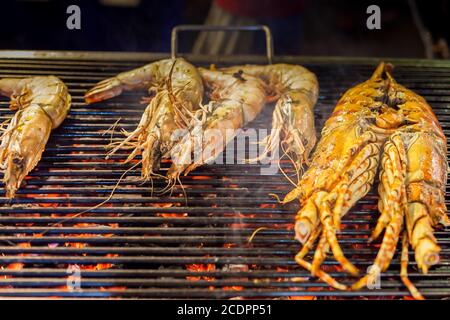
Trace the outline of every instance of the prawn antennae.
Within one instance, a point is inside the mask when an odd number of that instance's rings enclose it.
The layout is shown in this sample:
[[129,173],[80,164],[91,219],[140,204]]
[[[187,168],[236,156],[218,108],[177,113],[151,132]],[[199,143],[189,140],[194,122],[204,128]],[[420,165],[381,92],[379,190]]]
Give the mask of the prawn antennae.
[[114,132],[115,134],[115,129],[119,122],[120,122],[121,118],[119,117],[109,128],[102,133],[102,136],[106,135],[105,134],[110,132],[110,143],[107,145],[113,145],[113,141],[112,143]]
[[298,165],[286,149],[285,150],[284,143],[285,143],[284,140],[281,144],[281,148],[282,148],[284,154],[290,161],[294,168],[297,178],[297,186],[300,182],[300,178],[302,173],[302,167]]
[[287,173],[282,169],[281,165],[281,161],[285,155],[286,157],[287,155],[283,147],[283,153],[279,160],[277,161],[278,167],[285,178],[295,187],[299,186],[287,175]]

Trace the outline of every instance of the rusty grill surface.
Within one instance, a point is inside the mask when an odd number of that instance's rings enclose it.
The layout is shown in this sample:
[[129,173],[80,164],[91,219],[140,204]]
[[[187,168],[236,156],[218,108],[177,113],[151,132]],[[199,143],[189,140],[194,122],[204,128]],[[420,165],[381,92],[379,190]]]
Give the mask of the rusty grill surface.
[[[0,200],[0,297],[97,298],[304,298],[404,298],[410,295],[399,279],[399,256],[397,252],[388,271],[382,275],[380,289],[346,292],[336,291],[314,278],[294,262],[293,257],[301,246],[293,238],[293,219],[298,205],[279,206],[269,193],[285,194],[291,187],[282,174],[260,175],[260,165],[213,165],[201,167],[182,179],[187,199],[178,185],[171,194],[157,195],[150,192],[151,182],[141,184],[139,167],[130,171],[109,202],[84,214],[72,217],[78,213],[103,201],[111,192],[118,179],[130,165],[122,165],[127,152],[122,152],[105,161],[105,145],[122,138],[120,128],[130,131],[136,126],[145,107],[138,102],[145,92],[129,93],[102,103],[86,106],[82,99],[83,92],[98,81],[160,57],[150,55],[144,58],[128,59],[127,55],[109,60],[100,54],[53,57],[20,58],[6,53],[0,59],[0,77],[17,77],[54,74],[66,82],[73,97],[72,110],[62,126],[53,132],[42,159],[36,169],[31,173],[13,201],[5,200],[3,189]],[[278,57],[278,61],[302,64],[317,74],[320,84],[320,97],[315,109],[317,129],[321,129],[339,97],[345,90],[369,77],[378,61],[368,60],[303,59],[294,57]],[[450,63],[433,64],[422,61],[403,61],[396,61],[395,78],[402,84],[424,96],[432,106],[443,127],[446,136],[450,134]],[[344,228],[339,237],[345,253],[363,272],[373,262],[379,243],[367,244],[367,238],[378,216],[376,192],[372,192],[360,201],[343,220]],[[410,278],[427,298],[447,298],[450,294],[450,230],[442,228],[435,233],[442,248],[440,263],[425,276],[419,273],[411,250],[409,268]],[[341,281],[352,281],[330,256],[322,266]],[[249,127],[270,128],[272,105],[268,107]],[[0,98],[0,113],[3,121],[10,115],[7,98]],[[103,133],[120,118],[115,134]],[[153,180],[155,191],[165,186],[162,180]],[[207,60],[192,58],[197,65],[207,65]],[[75,286],[78,267],[80,271],[80,289]],[[233,64],[250,62],[234,58]],[[285,160],[281,165],[289,171],[289,163]],[[162,173],[169,167],[167,162],[162,164]]]

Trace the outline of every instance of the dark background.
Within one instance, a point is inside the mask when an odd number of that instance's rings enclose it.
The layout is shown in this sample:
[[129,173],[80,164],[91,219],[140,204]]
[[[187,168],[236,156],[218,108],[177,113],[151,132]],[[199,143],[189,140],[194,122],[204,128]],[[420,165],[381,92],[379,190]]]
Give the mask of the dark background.
[[[174,25],[190,23],[199,24],[204,22],[210,9],[212,1],[206,0],[185,0],[139,1],[137,6],[116,6],[105,4],[109,1],[91,0],[81,1],[49,0],[27,0],[13,1],[9,0],[0,2],[2,15],[0,21],[0,49],[128,51],[142,51],[165,52],[170,51],[170,30]],[[250,14],[252,21],[268,24],[274,33],[275,53],[280,54],[412,57],[426,57],[425,45],[411,12],[411,4],[409,0],[389,1],[343,1],[303,0],[301,7],[274,15],[273,4],[277,4],[279,8],[288,7],[295,1],[248,0],[249,8],[259,8]],[[449,0],[414,0],[424,28],[432,35],[432,44],[436,47],[439,39],[449,42]],[[367,14],[366,9],[371,3],[381,6],[382,30],[367,30],[366,25]],[[67,30],[66,25],[66,8],[73,3],[81,7],[81,30]],[[183,33],[180,40],[180,51],[190,51],[197,35],[192,33]],[[250,50],[257,54],[263,50],[263,37],[256,36],[256,45]],[[436,48],[432,57],[438,58],[447,57],[442,49]],[[249,13],[234,13],[238,17],[249,18]]]

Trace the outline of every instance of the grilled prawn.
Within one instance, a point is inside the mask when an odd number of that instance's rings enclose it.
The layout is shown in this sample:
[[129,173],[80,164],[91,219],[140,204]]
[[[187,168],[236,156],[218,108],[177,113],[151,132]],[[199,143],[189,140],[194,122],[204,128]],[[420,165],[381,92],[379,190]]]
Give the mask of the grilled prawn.
[[[234,138],[240,128],[255,118],[260,112],[266,101],[266,93],[264,84],[260,79],[247,75],[226,73],[222,71],[215,71],[198,68],[205,85],[211,89],[210,102],[199,110],[190,127],[188,132],[174,147],[171,154],[173,162],[168,174],[169,178],[173,180],[183,173],[187,174],[198,166],[212,161],[221,153],[228,142]],[[196,155],[191,159],[192,154]]]
[[[385,229],[385,234],[374,264],[369,273],[353,285],[353,289],[360,289],[381,272],[387,269],[394,254],[399,238],[403,232],[403,249],[401,278],[415,298],[422,298],[407,276],[408,244],[412,246],[418,266],[425,274],[430,266],[438,262],[439,247],[433,234],[433,229],[438,223],[449,225],[444,199],[447,170],[446,147],[446,138],[431,108],[423,98],[400,85],[392,78],[389,68],[382,62],[369,80],[347,91],[340,99],[333,113],[326,123],[309,168],[302,178],[297,188],[286,197],[288,201],[300,196],[301,208],[296,217],[295,230],[296,237],[303,245],[303,249],[295,256],[298,263],[335,288],[347,289],[346,285],[339,283],[319,268],[330,249],[336,259],[347,272],[358,275],[358,270],[343,254],[336,237],[341,219],[355,203],[369,191],[373,183],[379,163],[381,162],[379,193],[380,218],[371,238],[373,240]],[[303,258],[318,240],[312,264]]]
[[295,167],[300,171],[304,163],[308,163],[309,155],[316,142],[313,108],[317,101],[319,88],[317,79],[315,75],[304,67],[298,65],[282,64],[276,64],[272,65],[250,65],[238,66],[222,69],[226,72],[234,73],[239,71],[262,79],[266,85],[270,100],[277,101],[273,113],[271,134],[263,141],[266,147],[261,157],[266,156],[278,148],[281,141],[281,146],[284,152],[293,154]]
[[148,89],[151,96],[151,99],[136,129],[132,133],[127,133],[127,137],[111,150],[109,156],[121,148],[133,149],[125,162],[131,161],[137,155],[142,153],[142,178],[147,179],[159,168],[160,160],[168,156],[170,151],[181,135],[176,135],[176,130],[185,129],[190,122],[196,109],[198,109],[203,97],[203,84],[197,69],[182,58],[161,60],[130,71],[121,73],[114,77],[102,81],[85,93],[85,99],[87,103],[99,102],[119,95],[124,91],[139,89]]
[[[213,134],[208,134],[208,138],[204,139],[203,144],[200,148],[207,151],[202,153],[191,165],[173,165],[169,173],[172,179],[183,172],[187,173],[203,163],[214,160],[228,142],[234,137],[236,132],[259,114],[264,104],[278,99],[273,113],[272,132],[264,142],[266,146],[261,158],[266,156],[270,153],[274,154],[280,144],[286,153],[293,153],[295,160],[294,164],[298,171],[307,160],[310,152],[316,143],[313,108],[317,100],[318,90],[318,83],[315,75],[299,65],[277,64],[267,66],[251,65],[237,66],[226,68],[216,71],[199,69],[206,86],[212,88],[211,98],[212,102],[207,106],[208,111],[202,113],[203,121],[197,121],[191,129],[191,136],[197,136],[200,131],[212,132],[217,128],[225,139],[213,138]],[[192,152],[195,148],[195,143],[190,137],[185,137],[174,150],[173,159],[177,162],[188,163]],[[230,130],[226,136],[226,129]],[[211,149],[217,150],[211,153]]]
[[36,165],[40,159],[47,143],[51,130],[57,128],[63,121],[69,112],[71,103],[71,97],[65,84],[55,76],[40,76],[21,79],[8,78],[0,79],[0,94],[11,97],[10,106],[11,110],[17,110],[1,137],[0,154],[1,165],[4,170],[4,178],[6,197],[13,198],[23,179]]

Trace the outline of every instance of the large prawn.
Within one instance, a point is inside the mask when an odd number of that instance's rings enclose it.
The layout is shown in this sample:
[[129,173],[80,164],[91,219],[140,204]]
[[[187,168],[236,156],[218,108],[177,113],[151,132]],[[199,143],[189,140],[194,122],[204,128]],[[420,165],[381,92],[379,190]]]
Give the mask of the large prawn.
[[[199,69],[207,87],[212,88],[211,101],[206,109],[210,110],[203,114],[203,122],[198,120],[191,130],[194,136],[205,129],[221,129],[224,136],[226,128],[234,133],[257,116],[265,103],[277,100],[273,114],[271,134],[263,142],[266,147],[259,159],[266,157],[270,152],[273,157],[280,144],[286,154],[290,153],[294,155],[294,165],[298,174],[306,161],[316,141],[313,110],[318,94],[318,83],[315,75],[302,66],[285,64],[276,64],[272,65],[253,65],[235,66],[214,71],[214,70]],[[235,134],[228,134],[224,142],[219,139],[214,144],[206,138],[203,147],[209,151],[212,145],[216,146],[217,152],[198,158],[193,164],[181,166],[173,165],[169,173],[172,177],[183,172],[186,174],[193,169],[201,164],[212,160],[222,151],[225,144],[233,138]],[[182,160],[190,159],[190,151],[194,147],[192,139],[185,137],[177,146],[178,153],[173,154],[175,159]]]
[[275,64],[271,65],[253,65],[235,66],[221,70],[232,73],[241,72],[257,77],[264,81],[268,95],[268,101],[277,101],[273,113],[271,134],[262,143],[266,145],[263,153],[258,159],[267,156],[270,152],[273,156],[281,144],[284,154],[293,156],[292,159],[297,172],[300,173],[304,164],[308,163],[309,156],[317,140],[316,138],[313,109],[317,101],[319,88],[318,82],[315,74],[300,65],[282,64]]
[[[311,272],[335,288],[348,289],[346,285],[338,282],[319,268],[330,249],[336,259],[347,272],[358,275],[358,270],[344,255],[335,235],[340,228],[341,219],[357,201],[369,191],[373,183],[382,152],[379,191],[380,195],[379,206],[381,216],[371,238],[373,240],[386,228],[385,234],[373,267],[369,273],[351,287],[358,289],[368,284],[370,279],[388,268],[393,255],[405,220],[406,228],[403,232],[403,249],[401,278],[415,298],[422,298],[407,276],[408,243],[415,251],[416,261],[423,272],[438,261],[439,248],[433,235],[433,227],[439,223],[449,225],[444,199],[447,170],[446,147],[446,138],[431,108],[423,98],[395,82],[391,75],[389,66],[381,63],[369,80],[347,91],[340,99],[333,113],[326,123],[320,140],[309,167],[298,186],[287,198],[291,200],[296,195],[300,196],[301,208],[296,217],[295,230],[296,238],[303,244],[303,248],[296,256],[296,261]],[[318,240],[312,263],[305,261],[304,257]]]
[[[187,174],[198,166],[211,162],[221,153],[228,142],[234,138],[240,128],[255,118],[260,112],[266,101],[266,92],[264,84],[260,79],[249,75],[237,74],[231,74],[221,71],[216,71],[199,68],[200,75],[207,87],[211,88],[210,102],[199,110],[190,127],[188,132],[174,147],[171,154],[173,162],[167,176],[172,180],[176,180],[182,173]],[[193,160],[191,154],[195,154]]]
[[166,59],[154,62],[133,70],[121,73],[114,77],[102,81],[85,93],[85,99],[87,103],[94,103],[120,95],[124,91],[140,89],[148,89],[151,96],[150,102],[146,108],[140,122],[135,130],[127,135],[126,139],[117,143],[109,153],[111,155],[121,148],[133,149],[126,160],[128,162],[135,158],[138,154],[142,153],[142,178],[149,179],[159,167],[161,158],[167,158],[173,146],[181,136],[177,131],[187,128],[195,112],[199,108],[203,95],[203,84],[197,69],[182,58],[176,59]]
[[0,160],[4,175],[3,179],[6,191],[6,197],[13,198],[23,179],[36,165],[40,159],[44,150],[52,129],[57,128],[66,117],[70,109],[71,97],[65,84],[55,76],[39,76],[22,79],[12,78],[0,79],[0,95],[10,96],[10,109],[17,110],[2,135],[0,149]]

